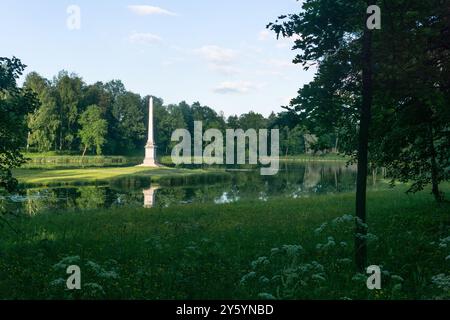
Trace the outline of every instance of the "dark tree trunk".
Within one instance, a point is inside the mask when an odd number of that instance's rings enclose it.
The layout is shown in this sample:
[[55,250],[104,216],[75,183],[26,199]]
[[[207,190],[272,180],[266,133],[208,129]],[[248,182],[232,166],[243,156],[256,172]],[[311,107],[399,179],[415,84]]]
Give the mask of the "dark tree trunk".
[[336,135],[335,146],[335,153],[339,153],[339,134]]
[[431,169],[432,189],[432,193],[434,196],[437,202],[441,202],[443,199],[442,193],[440,192],[439,188],[438,167],[436,157],[436,150],[434,144],[434,138],[432,125],[431,123],[429,130],[430,141],[431,165]]
[[59,134],[59,150],[62,151],[63,147],[63,139],[62,126],[61,126]]
[[[357,216],[355,243],[355,260],[358,271],[364,272],[367,264],[367,246],[366,237],[367,233],[366,222],[366,196],[368,169],[368,152],[369,130],[371,119],[371,115],[373,88],[372,45],[372,31],[366,27],[366,21],[364,21],[365,28],[363,38],[363,53],[362,88],[362,103],[360,113],[359,144],[358,142],[358,164],[356,200],[356,218]],[[367,0],[367,6],[374,5],[374,0]]]

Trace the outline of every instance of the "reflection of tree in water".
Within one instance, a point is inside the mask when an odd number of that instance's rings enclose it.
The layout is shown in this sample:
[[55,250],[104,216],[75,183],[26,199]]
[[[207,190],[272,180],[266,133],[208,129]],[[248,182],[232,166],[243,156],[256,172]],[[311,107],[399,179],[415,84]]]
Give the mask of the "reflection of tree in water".
[[106,197],[106,189],[103,187],[79,187],[78,190],[79,195],[76,199],[77,208],[82,209],[92,209],[105,207]]
[[322,171],[323,167],[313,164],[314,165],[310,165],[306,166],[306,169],[304,174],[303,185],[306,190],[311,190],[316,193],[315,187],[322,181]]
[[25,212],[29,215],[34,215],[38,213],[43,211],[61,208],[59,195],[58,194],[58,189],[27,189],[25,192],[25,201],[16,204],[21,207],[22,212]]
[[220,185],[202,186],[197,189],[193,189],[194,191],[194,196],[192,200],[192,202],[206,203],[210,202],[214,202],[215,199],[220,196],[224,189],[228,189],[232,186],[228,184],[218,184]]
[[186,196],[186,190],[182,188],[163,188],[159,190],[158,191],[155,196],[155,207],[167,207],[172,205],[179,204],[183,202]]
[[[348,167],[342,163],[329,163],[317,162],[313,163],[291,164],[282,166],[282,171],[278,174],[281,176],[273,181],[279,193],[296,198],[305,195],[313,193],[330,193],[354,190],[356,175],[356,169],[353,167]],[[272,183],[271,188],[275,187]]]

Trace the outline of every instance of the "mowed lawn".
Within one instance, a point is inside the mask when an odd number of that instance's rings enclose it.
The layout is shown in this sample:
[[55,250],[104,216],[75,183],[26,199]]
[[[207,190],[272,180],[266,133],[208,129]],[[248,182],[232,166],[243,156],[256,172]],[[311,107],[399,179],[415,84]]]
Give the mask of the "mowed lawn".
[[148,168],[136,166],[134,167],[91,168],[73,169],[17,169],[13,171],[14,175],[22,185],[52,186],[59,185],[74,185],[85,184],[106,183],[114,179],[140,177],[145,178],[150,178],[154,183],[164,177],[178,177],[194,175],[209,174],[217,174],[219,170],[191,170],[187,169],[163,167],[157,168]]
[[[98,210],[82,212],[62,213],[54,212],[33,217],[9,218],[9,225],[3,224],[0,236],[0,299],[7,299],[254,299],[427,299],[450,298],[448,283],[450,260],[450,207],[448,203],[438,205],[428,191],[413,195],[406,195],[404,186],[391,190],[372,191],[368,194],[369,262],[382,268],[382,290],[369,291],[366,286],[367,275],[355,272],[353,255],[354,229],[354,194],[318,196],[298,199],[275,199],[265,202],[255,201],[221,205],[204,205],[200,204],[167,208]],[[79,265],[82,273],[82,290],[74,292],[65,290],[66,268],[70,265]],[[444,191],[450,191],[447,184]]]

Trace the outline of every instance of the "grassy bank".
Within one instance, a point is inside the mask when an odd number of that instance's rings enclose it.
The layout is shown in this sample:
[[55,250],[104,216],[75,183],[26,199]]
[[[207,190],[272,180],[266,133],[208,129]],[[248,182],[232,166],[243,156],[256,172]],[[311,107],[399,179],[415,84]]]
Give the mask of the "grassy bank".
[[[393,190],[369,192],[369,263],[383,266],[382,291],[369,291],[366,287],[366,276],[355,273],[353,265],[353,223],[354,195],[346,194],[264,202],[252,202],[223,205],[196,205],[163,209],[142,209],[43,214],[32,218],[27,217],[10,219],[10,224],[18,233],[5,225],[0,233],[0,298],[30,299],[69,298],[152,299],[219,299],[242,298],[355,299],[417,299],[450,298],[448,284],[450,233],[449,204],[437,205],[427,192],[411,196],[404,194],[404,189],[398,188]],[[74,294],[64,290],[67,265],[78,264],[82,270],[82,290]]]
[[[309,155],[311,154],[300,154],[302,155],[290,156],[279,156],[280,161],[291,162],[308,162],[325,161],[332,162],[336,161],[340,161],[344,162],[349,160],[349,157],[337,154]],[[168,166],[172,166],[174,165],[172,161],[171,156],[163,156],[158,160],[163,164]],[[191,163],[195,163],[195,157],[191,157]],[[225,163],[225,158],[224,161]],[[248,163],[248,158],[247,161]]]
[[22,166],[22,168],[31,169],[51,169],[74,168],[106,167],[133,166],[142,163],[143,156],[87,156],[83,157],[80,155],[60,155],[53,153],[27,153],[23,155],[28,159],[29,159],[27,163]]
[[338,154],[327,154],[319,155],[301,154],[303,155],[291,156],[280,156],[280,160],[282,161],[291,162],[304,162],[325,161],[340,161],[345,162],[350,160],[351,159],[347,156],[342,155]]
[[149,179],[153,182],[171,184],[175,181],[192,180],[203,179],[207,179],[207,176],[218,179],[228,177],[226,172],[215,170],[194,170],[163,167],[159,168],[131,167],[116,167],[114,168],[95,168],[73,169],[17,169],[13,171],[14,175],[22,186],[53,186],[76,185],[84,185],[107,184],[114,180],[125,178],[130,179],[137,178],[135,179],[145,178]]

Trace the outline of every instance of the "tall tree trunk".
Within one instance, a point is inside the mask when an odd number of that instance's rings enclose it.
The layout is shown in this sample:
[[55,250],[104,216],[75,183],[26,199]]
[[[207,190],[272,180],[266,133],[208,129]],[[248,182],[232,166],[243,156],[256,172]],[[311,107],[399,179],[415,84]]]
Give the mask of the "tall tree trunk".
[[[373,95],[373,81],[372,52],[372,31],[367,28],[366,23],[367,19],[366,17],[363,39],[363,53],[362,88],[362,103],[360,113],[360,120],[358,154],[358,164],[356,200],[356,218],[357,216],[355,243],[355,260],[358,271],[364,272],[367,264],[367,244],[366,237],[367,233],[366,220],[366,198],[368,167],[368,152],[369,130],[371,119],[371,114]],[[373,5],[375,1],[367,0],[367,6]]]
[[339,134],[336,135],[335,146],[335,153],[339,153]]
[[59,134],[59,150],[62,151],[63,145],[63,139],[62,126],[61,126]]
[[431,169],[432,189],[432,193],[434,196],[437,202],[441,202],[443,199],[442,195],[439,189],[438,168],[436,157],[436,150],[434,144],[434,136],[433,131],[432,124],[430,124],[429,129],[429,133],[430,139],[429,144],[430,142],[431,164]]
[[88,147],[86,146],[88,145],[86,145],[83,151],[82,157],[83,159],[85,155]]
[[27,140],[26,148],[27,152],[29,151],[30,143],[30,139],[31,133],[32,132],[28,131]]

